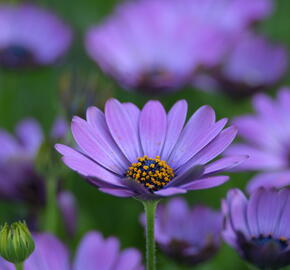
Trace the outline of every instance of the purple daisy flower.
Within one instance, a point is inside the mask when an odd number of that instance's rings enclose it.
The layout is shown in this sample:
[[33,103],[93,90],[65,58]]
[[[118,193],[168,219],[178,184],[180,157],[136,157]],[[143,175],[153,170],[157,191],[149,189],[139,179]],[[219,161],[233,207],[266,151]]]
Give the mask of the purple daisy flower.
[[95,107],[88,108],[86,120],[74,116],[72,123],[72,134],[78,146],[77,150],[64,145],[56,144],[56,149],[63,155],[62,160],[69,167],[87,178],[92,184],[97,186],[103,192],[122,197],[138,197],[142,199],[150,199],[177,194],[185,193],[189,190],[204,189],[220,185],[230,179],[226,176],[214,176],[218,173],[235,166],[245,159],[245,156],[230,156],[208,163],[220,155],[231,143],[235,137],[237,132],[235,127],[229,127],[223,130],[228,120],[223,119],[216,122],[214,110],[209,106],[203,106],[196,111],[184,127],[187,111],[187,103],[183,100],[177,102],[167,114],[160,102],[156,101],[148,101],[141,111],[132,103],[121,103],[114,99],[109,99],[105,105],[105,114]]
[[229,191],[227,197],[223,202],[223,210],[225,217],[225,227],[223,234],[225,241],[231,246],[236,249],[243,258],[261,269],[279,269],[290,264],[290,233],[289,224],[290,202],[290,189],[284,189],[279,191],[268,189],[260,189],[253,193],[248,200],[241,191],[237,189]]
[[[144,269],[141,263],[141,255],[136,249],[130,248],[120,251],[119,242],[116,238],[112,237],[104,239],[100,233],[96,232],[90,232],[85,235],[80,244],[73,264],[70,263],[69,252],[62,242],[52,235],[43,233],[34,235],[35,245],[35,250],[24,264],[24,270],[72,270],[96,270],[100,269],[105,270],[142,270]],[[1,270],[15,270],[14,266],[0,257],[0,266]]]
[[[155,238],[161,250],[170,257],[178,261],[178,262],[190,265],[195,265],[201,262],[208,260],[214,256],[218,250],[221,242],[220,236],[222,227],[222,215],[218,212],[212,210],[204,206],[199,205],[190,209],[186,203],[186,201],[180,198],[174,198],[165,205],[159,205],[156,213],[155,234]],[[145,223],[145,216],[143,214],[141,220],[144,225]]]
[[221,69],[221,75],[222,88],[233,94],[246,94],[261,90],[272,85],[278,81],[286,71],[287,65],[287,60],[288,56],[285,48],[281,46],[272,44],[260,36],[256,36],[251,34],[248,34],[239,41],[224,63]]
[[[231,146],[227,151],[227,154],[235,155],[240,154],[248,154],[249,158],[238,168],[242,170],[248,170],[261,171],[271,173],[272,182],[268,180],[269,178],[264,175],[265,181],[262,181],[262,177],[254,178],[259,180],[250,183],[251,189],[260,187],[258,186],[268,185],[280,187],[285,184],[290,184],[290,176],[289,172],[290,168],[290,146],[289,142],[290,130],[290,110],[289,106],[290,102],[290,91],[288,88],[279,89],[277,100],[273,100],[269,97],[263,94],[256,95],[253,99],[253,106],[257,113],[238,117],[233,122],[238,128],[240,136],[245,141]],[[278,178],[276,173],[283,175],[281,182]],[[287,179],[285,175],[289,175]],[[277,176],[277,182],[275,179]]]
[[103,23],[90,29],[87,34],[85,43],[89,56],[98,63],[102,70],[114,77],[126,88],[133,89],[137,89],[149,92],[164,91],[178,88],[187,83],[190,79],[194,70],[200,65],[204,65],[211,66],[216,64],[224,51],[224,37],[220,35],[217,31],[208,27],[201,27],[199,22],[189,13],[179,8],[179,3],[172,1],[141,0],[127,2],[118,6],[111,16],[106,19]]
[[0,7],[0,65],[8,67],[22,67],[38,65],[48,65],[53,63],[67,51],[72,39],[72,34],[70,28],[62,22],[53,14],[36,6],[24,4],[22,5],[14,5],[2,4]]

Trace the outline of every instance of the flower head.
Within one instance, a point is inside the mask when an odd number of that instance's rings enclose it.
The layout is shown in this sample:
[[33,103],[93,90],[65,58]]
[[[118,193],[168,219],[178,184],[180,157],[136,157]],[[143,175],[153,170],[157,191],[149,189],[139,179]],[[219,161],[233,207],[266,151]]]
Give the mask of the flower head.
[[29,230],[24,222],[16,222],[10,225],[6,224],[0,229],[0,255],[5,259],[10,262],[15,263],[20,263],[25,261],[31,254],[35,248],[33,239]]
[[225,241],[231,246],[236,249],[243,258],[262,269],[279,269],[290,264],[290,234],[289,223],[290,201],[290,189],[285,189],[280,191],[268,189],[260,189],[255,191],[248,200],[240,190],[235,189],[228,192],[227,198],[223,202],[223,210],[225,217],[225,227],[223,234]]
[[[120,251],[119,242],[116,238],[112,237],[104,239],[100,233],[94,232],[89,232],[84,237],[81,242],[77,251],[75,259],[73,263],[70,264],[69,253],[66,247],[62,242],[52,235],[44,233],[34,235],[35,245],[35,250],[24,265],[24,270],[38,270],[42,269],[57,270],[68,270],[72,269],[77,270],[96,270],[100,269],[117,270],[143,270],[143,267],[141,263],[141,255],[136,249],[130,248]],[[0,258],[0,268],[6,270],[14,270],[14,267],[9,263]]]
[[[264,174],[265,182],[263,182],[261,176],[256,184],[250,184],[257,188],[265,183],[266,185],[270,184],[273,186],[281,187],[281,185],[289,185],[290,181],[290,173],[287,181],[285,177],[290,168],[290,146],[289,142],[290,130],[290,111],[289,107],[290,101],[290,90],[287,88],[279,90],[277,99],[273,100],[269,97],[263,94],[256,95],[253,99],[253,105],[257,113],[241,116],[233,120],[239,131],[239,135],[243,138],[244,142],[231,146],[226,153],[231,154],[243,154],[247,153],[249,155],[249,159],[243,163],[238,169],[259,171],[271,173],[273,182],[268,181]],[[284,181],[275,181],[274,178],[282,178],[272,173],[279,173],[283,172],[283,177]]]
[[64,24],[53,14],[36,6],[24,4],[22,5],[14,5],[2,4],[0,8],[0,65],[7,67],[25,67],[33,65],[48,65],[54,63],[69,47],[72,37],[71,30]]
[[[174,259],[181,263],[192,265],[208,260],[217,252],[220,244],[220,236],[222,224],[222,218],[221,214],[204,206],[196,206],[191,209],[190,210],[184,199],[179,198],[175,198],[170,200],[167,205],[159,205],[157,209],[155,228],[155,237],[158,244],[162,251],[166,253],[169,257]],[[144,216],[142,216],[142,222],[144,225]]]
[[149,101],[141,111],[132,103],[123,103],[111,98],[105,105],[105,114],[95,107],[88,108],[86,120],[74,116],[72,123],[72,130],[73,136],[78,146],[78,151],[64,145],[56,145],[56,149],[63,155],[63,160],[66,165],[87,178],[90,182],[98,187],[101,191],[121,197],[135,197],[146,199],[168,196],[180,193],[184,193],[190,190],[209,188],[220,185],[228,180],[228,176],[215,176],[215,174],[230,168],[240,163],[246,156],[230,156],[207,164],[219,155],[229,146],[236,135],[236,129],[232,127],[224,129],[227,120],[223,119],[216,122],[214,110],[208,106],[204,106],[196,111],[184,127],[187,111],[187,103],[183,100],[177,102],[167,114],[162,105],[157,101]]

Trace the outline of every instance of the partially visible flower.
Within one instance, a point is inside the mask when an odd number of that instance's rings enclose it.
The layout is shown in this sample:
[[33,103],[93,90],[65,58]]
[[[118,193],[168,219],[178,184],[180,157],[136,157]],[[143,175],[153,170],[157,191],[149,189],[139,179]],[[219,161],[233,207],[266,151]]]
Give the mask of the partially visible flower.
[[[289,173],[290,165],[290,145],[289,141],[290,133],[290,92],[289,88],[284,88],[279,90],[277,99],[273,100],[269,97],[263,94],[256,95],[253,99],[253,105],[257,113],[237,117],[233,122],[238,128],[239,134],[244,140],[244,142],[232,145],[227,151],[227,154],[234,155],[241,154],[248,154],[249,158],[238,168],[244,170],[250,170],[274,173],[275,172],[283,172],[284,175]],[[263,182],[260,177],[258,181],[259,186],[263,186]],[[277,181],[277,186],[281,187],[281,181]],[[273,186],[275,186],[275,181],[272,182]],[[285,180],[285,184],[290,183]]]
[[225,216],[225,226],[223,234],[225,241],[231,246],[238,251],[241,256],[246,260],[255,265],[260,269],[279,269],[290,264],[290,231],[289,224],[290,202],[290,189],[284,189],[279,191],[264,189],[260,189],[255,192],[247,199],[241,191],[237,189],[229,191],[227,197],[223,202],[223,212]]
[[61,191],[58,195],[58,204],[60,211],[66,230],[70,236],[74,235],[76,231],[77,221],[77,205],[75,197],[71,192],[67,191]]
[[58,116],[54,121],[52,128],[51,127],[50,137],[54,139],[55,140],[59,140],[64,138],[67,136],[69,128],[67,121],[62,117]]
[[[112,237],[105,239],[98,232],[90,232],[85,235],[80,244],[73,264],[70,263],[69,256],[69,252],[62,242],[52,235],[43,233],[34,235],[35,244],[36,248],[34,252],[24,264],[24,270],[45,270],[43,269],[52,270],[72,270],[70,269],[79,270],[96,270],[100,269],[117,270],[142,270],[144,269],[141,263],[141,255],[136,249],[130,248],[120,251],[119,246],[119,242],[116,238]],[[0,268],[6,270],[14,270],[13,265],[0,258]]]
[[[174,259],[181,263],[192,265],[208,260],[214,256],[218,250],[221,242],[222,215],[218,212],[212,210],[204,206],[196,206],[191,209],[189,208],[184,200],[180,198],[176,198],[169,201],[167,205],[159,205],[157,209],[155,225],[155,238],[162,251],[166,253],[169,257]],[[142,216],[142,222],[144,225],[144,216]]]
[[215,175],[235,166],[244,160],[247,156],[231,156],[210,162],[221,154],[231,143],[237,134],[235,127],[224,128],[228,120],[223,119],[216,122],[214,110],[209,106],[203,106],[196,111],[185,126],[187,110],[187,103],[183,100],[177,102],[167,114],[161,103],[157,101],[148,101],[141,111],[132,103],[121,103],[114,99],[109,99],[105,105],[105,111],[104,115],[97,107],[91,107],[87,109],[87,121],[74,116],[71,127],[73,136],[78,146],[76,150],[64,145],[56,144],[56,149],[63,155],[62,160],[69,167],[87,178],[91,183],[99,188],[103,192],[122,197],[137,197],[141,199],[150,199],[177,194],[185,193],[189,190],[204,189],[220,185],[229,180],[228,176],[217,176]]
[[32,236],[25,223],[26,222],[16,222],[10,225],[6,224],[0,228],[0,256],[1,256],[8,261],[16,264],[24,262],[31,254],[34,250],[35,246],[33,241]]
[[248,34],[243,38],[241,39],[233,49],[224,62],[221,71],[220,77],[222,84],[221,89],[233,94],[246,94],[261,90],[272,85],[278,81],[286,71],[288,59],[287,51],[284,47],[277,45],[273,45],[263,38],[252,34]]
[[71,42],[72,36],[71,29],[52,13],[35,6],[26,4],[14,5],[2,4],[0,7],[0,66],[11,67],[11,68],[32,66],[39,65],[48,65],[53,63],[66,52]]
[[89,55],[98,63],[102,70],[109,74],[119,81],[125,88],[134,89],[155,93],[174,89],[182,86],[190,81],[192,74],[197,67],[201,65],[212,66],[216,64],[224,52],[224,47],[225,43],[224,36],[220,35],[218,31],[209,27],[203,26],[189,13],[179,7],[179,2],[158,0],[142,0],[138,1],[129,1],[118,6],[111,16],[106,19],[103,23],[88,30],[86,38],[86,47]]

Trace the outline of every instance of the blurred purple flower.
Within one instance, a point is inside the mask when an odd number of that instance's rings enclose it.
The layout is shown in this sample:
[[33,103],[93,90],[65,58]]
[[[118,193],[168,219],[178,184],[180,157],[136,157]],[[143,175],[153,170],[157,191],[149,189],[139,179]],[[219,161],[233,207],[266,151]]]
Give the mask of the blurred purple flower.
[[260,189],[253,193],[248,200],[241,191],[237,189],[229,191],[227,197],[223,202],[223,210],[225,217],[225,227],[223,234],[225,241],[231,246],[236,249],[243,258],[261,269],[279,269],[290,264],[290,231],[289,224],[290,202],[290,190],[286,189],[278,191],[274,190]]
[[57,140],[65,138],[68,132],[69,128],[67,121],[62,117],[57,117],[55,120],[51,129],[51,132],[50,137],[54,139],[55,140]]
[[203,64],[211,66],[216,64],[224,50],[224,37],[220,36],[218,32],[206,27],[201,27],[192,15],[177,8],[179,3],[173,1],[143,0],[139,1],[132,1],[119,5],[113,14],[102,24],[91,28],[88,32],[86,38],[86,46],[89,54],[100,66],[104,71],[118,80],[124,87],[132,89],[137,89],[149,92],[154,92],[170,90],[180,87],[190,81],[192,73],[198,66]]
[[36,6],[26,4],[18,5],[1,4],[0,7],[0,65],[8,67],[24,67],[34,65],[48,65],[53,63],[66,52],[71,42],[72,36],[71,30],[53,14]]
[[[105,239],[98,232],[89,232],[83,238],[78,249],[74,263],[71,265],[69,258],[69,253],[66,247],[55,237],[49,234],[38,234],[34,235],[36,249],[24,264],[24,270],[86,270],[96,270],[100,269],[117,270],[142,270],[144,269],[141,263],[141,255],[136,249],[130,248],[120,251],[119,246],[119,242],[116,238],[112,237]],[[14,266],[0,257],[0,266],[1,270],[14,270]]]
[[253,187],[257,188],[264,185],[281,187],[281,184],[289,184],[289,180],[285,180],[285,175],[288,174],[290,180],[289,168],[290,170],[290,145],[289,141],[290,133],[290,88],[284,88],[279,90],[277,99],[273,100],[269,97],[263,94],[256,95],[253,99],[253,106],[256,110],[256,114],[251,114],[238,117],[233,121],[238,128],[239,134],[244,140],[245,142],[234,144],[227,150],[226,154],[235,155],[249,154],[249,158],[237,169],[246,170],[263,171],[273,173],[283,173],[283,180],[273,180],[277,177],[273,174],[272,175],[273,182],[268,181],[268,177],[264,173],[265,183],[260,176],[256,183],[251,182],[249,186],[252,191]]
[[160,102],[156,101],[148,101],[141,111],[132,103],[123,103],[111,98],[105,105],[105,115],[97,107],[90,107],[87,111],[87,121],[75,116],[72,122],[72,133],[78,146],[77,150],[61,144],[56,145],[56,149],[63,155],[62,160],[69,167],[87,178],[103,192],[122,197],[138,197],[142,199],[150,199],[177,194],[185,193],[189,190],[204,189],[220,185],[230,179],[226,176],[216,176],[214,175],[235,166],[244,160],[246,156],[231,156],[208,163],[218,156],[231,144],[237,133],[236,128],[230,127],[223,130],[227,122],[226,118],[216,122],[214,110],[209,106],[203,106],[196,111],[184,127],[187,111],[187,104],[185,100],[178,101],[167,114]]
[[61,191],[58,195],[58,204],[61,214],[65,227],[66,230],[70,236],[74,235],[76,231],[77,221],[77,203],[75,197],[71,192],[67,191]]
[[[220,245],[220,241],[222,225],[222,217],[220,213],[212,210],[204,206],[196,206],[191,209],[187,206],[186,201],[180,198],[174,198],[167,203],[167,205],[159,205],[157,209],[155,228],[155,238],[162,251],[166,253],[169,257],[174,259],[181,263],[192,265],[208,260],[215,255],[218,250]],[[142,223],[145,224],[145,216],[142,214]]]
[[200,67],[207,68],[213,67],[220,63],[226,53],[243,31],[253,23],[262,19],[269,15],[272,10],[272,0],[234,0],[230,1],[220,0],[185,0],[179,1],[173,0],[169,1],[159,0],[140,0],[138,1],[129,1],[118,6],[111,16],[106,19],[103,23],[90,29],[86,37],[86,48],[92,59],[97,62],[102,69],[116,79],[126,88],[143,90],[151,93],[176,89],[191,81],[193,73]]
[[233,50],[229,55],[221,68],[221,78],[223,83],[221,87],[230,92],[235,92],[232,94],[245,94],[260,90],[277,82],[285,72],[287,67],[288,58],[286,49],[281,46],[271,44],[262,37],[251,34],[248,34],[239,41]]

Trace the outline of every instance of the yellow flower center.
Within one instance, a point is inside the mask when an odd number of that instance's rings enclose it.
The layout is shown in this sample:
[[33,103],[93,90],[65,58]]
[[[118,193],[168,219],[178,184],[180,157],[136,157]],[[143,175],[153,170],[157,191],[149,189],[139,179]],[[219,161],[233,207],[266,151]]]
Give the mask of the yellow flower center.
[[129,167],[126,173],[126,176],[142,184],[151,192],[158,191],[172,180],[174,176],[174,171],[165,161],[161,160],[159,156],[156,156],[156,158],[150,158],[145,155],[142,157],[138,158],[138,162],[134,163]]

